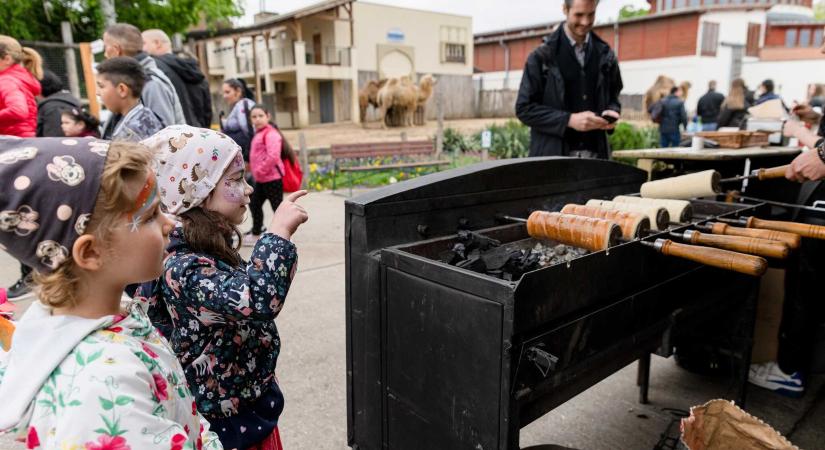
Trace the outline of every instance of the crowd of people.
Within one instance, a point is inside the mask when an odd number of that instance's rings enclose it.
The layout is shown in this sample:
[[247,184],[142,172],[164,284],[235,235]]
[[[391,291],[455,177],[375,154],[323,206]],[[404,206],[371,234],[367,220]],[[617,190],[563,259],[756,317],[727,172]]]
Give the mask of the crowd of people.
[[[293,185],[285,199],[283,179],[297,166],[295,154],[263,105],[256,104],[243,80],[231,79],[223,84],[223,97],[232,110],[219,120],[221,131],[212,130],[212,105],[208,83],[194,59],[172,53],[169,37],[161,30],[141,30],[122,22],[108,27],[103,36],[105,60],[96,65],[96,91],[109,116],[102,124],[64,86],[59,75],[44,70],[41,55],[11,37],[0,36],[0,214],[0,247],[22,263],[20,280],[8,289],[8,298],[18,300],[37,287],[37,300],[14,325],[13,345],[0,351],[0,395],[6,404],[0,418],[0,432],[12,432],[30,448],[194,448],[281,449],[278,420],[285,403],[275,374],[280,345],[276,322],[296,271],[297,251],[292,236],[309,215],[296,201],[306,193]],[[268,200],[275,214],[264,228],[263,204]],[[239,229],[249,211],[254,221],[246,235]],[[244,261],[238,250],[244,245],[251,247],[252,257]]]

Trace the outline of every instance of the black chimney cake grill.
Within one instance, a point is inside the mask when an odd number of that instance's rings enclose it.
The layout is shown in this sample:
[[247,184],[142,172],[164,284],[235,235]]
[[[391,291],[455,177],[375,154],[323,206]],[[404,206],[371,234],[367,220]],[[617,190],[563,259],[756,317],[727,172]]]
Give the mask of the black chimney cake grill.
[[[488,162],[421,177],[364,194],[346,201],[346,306],[348,443],[355,449],[518,449],[519,429],[635,360],[640,360],[641,398],[645,402],[647,371],[652,351],[668,357],[678,336],[715,317],[734,317],[744,322],[745,335],[741,338],[739,379],[745,380],[750,352],[750,322],[756,279],[664,256],[635,241],[527,273],[517,280],[508,281],[445,264],[437,256],[455,242],[458,228],[469,229],[507,243],[530,239],[523,224],[504,224],[496,219],[502,215],[525,217],[535,209],[558,211],[566,204],[638,192],[647,174],[632,167],[608,161],[565,158],[530,158]],[[752,214],[760,207],[697,200],[693,205],[695,214],[732,217],[741,213]]]

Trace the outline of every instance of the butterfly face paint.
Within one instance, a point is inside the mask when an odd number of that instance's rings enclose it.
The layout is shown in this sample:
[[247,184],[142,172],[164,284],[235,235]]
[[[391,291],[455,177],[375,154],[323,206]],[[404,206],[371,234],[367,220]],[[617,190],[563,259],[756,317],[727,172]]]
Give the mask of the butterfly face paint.
[[150,172],[144,185],[136,197],[133,209],[127,212],[127,216],[129,221],[129,225],[131,232],[136,232],[142,220],[142,217],[153,207],[157,194],[157,185],[154,173]]
[[245,192],[246,184],[241,174],[241,179],[237,180],[227,177],[221,181],[221,193],[224,199],[228,202],[238,204],[244,203],[245,197]]

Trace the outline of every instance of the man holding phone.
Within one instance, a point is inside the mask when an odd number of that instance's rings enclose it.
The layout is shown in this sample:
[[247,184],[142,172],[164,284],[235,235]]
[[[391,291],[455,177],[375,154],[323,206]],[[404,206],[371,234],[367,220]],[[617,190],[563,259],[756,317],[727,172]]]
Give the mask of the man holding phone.
[[610,151],[606,131],[612,130],[621,113],[619,94],[623,86],[616,56],[607,44],[592,32],[598,0],[563,0],[563,9],[566,19],[527,59],[516,104],[516,115],[525,124],[531,127],[531,142],[529,156],[571,156],[609,159]]

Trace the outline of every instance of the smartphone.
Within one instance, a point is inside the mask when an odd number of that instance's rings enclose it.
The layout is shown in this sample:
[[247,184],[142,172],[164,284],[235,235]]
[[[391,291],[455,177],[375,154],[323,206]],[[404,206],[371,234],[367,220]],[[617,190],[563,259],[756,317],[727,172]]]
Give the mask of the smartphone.
[[611,115],[605,115],[604,111],[601,115],[601,117],[611,124],[616,122],[617,120],[617,118]]

